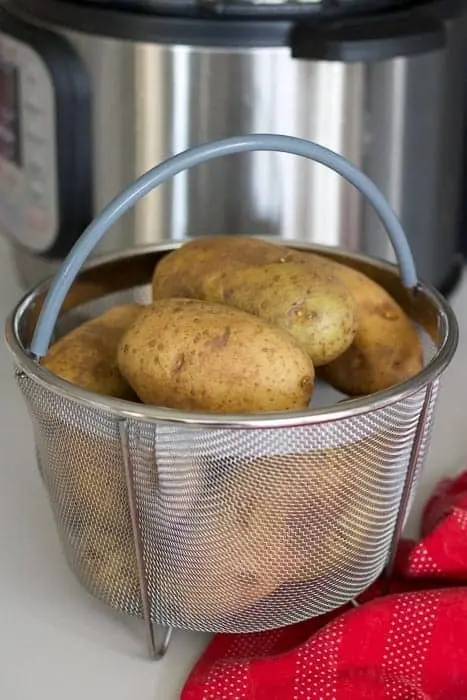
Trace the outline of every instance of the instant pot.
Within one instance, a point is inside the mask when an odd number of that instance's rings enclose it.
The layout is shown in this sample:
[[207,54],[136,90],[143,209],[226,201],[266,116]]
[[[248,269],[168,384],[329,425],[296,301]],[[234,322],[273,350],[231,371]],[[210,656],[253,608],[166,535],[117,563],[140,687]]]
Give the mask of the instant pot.
[[[24,284],[32,284],[55,268],[94,215],[130,181],[166,157],[195,144],[232,135],[255,132],[284,133],[314,140],[344,155],[360,167],[377,183],[403,221],[422,278],[446,291],[460,267],[459,249],[467,60],[467,25],[464,0],[417,3],[383,0],[260,1],[240,0],[100,0],[18,0],[0,3],[0,230],[11,239],[18,272]],[[278,153],[252,153],[210,163],[180,176],[145,199],[115,226],[105,245],[106,249],[206,234],[262,234],[333,245],[391,260],[392,256],[375,215],[350,186],[320,166]]]

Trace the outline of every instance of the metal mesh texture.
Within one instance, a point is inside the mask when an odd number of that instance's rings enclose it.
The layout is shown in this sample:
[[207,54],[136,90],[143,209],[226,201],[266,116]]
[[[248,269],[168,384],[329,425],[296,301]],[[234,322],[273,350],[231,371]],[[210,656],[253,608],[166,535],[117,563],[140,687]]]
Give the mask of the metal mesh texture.
[[[360,416],[320,425],[278,429],[204,429],[135,420],[123,421],[134,488],[138,530],[141,535],[151,621],[173,627],[206,631],[247,632],[279,627],[329,611],[357,596],[378,576],[387,561],[418,421],[427,389],[392,406]],[[142,616],[142,601],[125,477],[119,420],[110,414],[83,406],[43,388],[32,379],[18,372],[18,382],[32,415],[39,465],[69,564],[89,591],[118,610]],[[426,451],[437,385],[428,412],[417,469],[419,474]]]
[[430,443],[435,414],[435,410],[439,391],[439,381],[436,381],[431,384],[431,394],[429,402],[427,406],[423,432],[421,436],[421,443],[413,480],[411,486],[411,490],[407,509],[404,524],[407,519],[410,512],[420,479],[423,474],[423,472]]

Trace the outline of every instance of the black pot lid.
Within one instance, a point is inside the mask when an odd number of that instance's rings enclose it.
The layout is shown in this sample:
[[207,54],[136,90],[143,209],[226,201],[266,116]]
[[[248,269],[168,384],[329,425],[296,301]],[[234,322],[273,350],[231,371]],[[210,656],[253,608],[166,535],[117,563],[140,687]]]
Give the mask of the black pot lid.
[[414,0],[73,0],[75,4],[118,10],[126,12],[135,12],[151,14],[177,15],[181,14],[206,16],[265,17],[273,18],[310,17],[331,18],[362,13],[375,12],[390,8],[398,8],[414,4]]
[[0,4],[18,17],[28,20],[38,20],[52,26],[72,29],[89,34],[142,42],[218,47],[252,48],[285,46],[290,48],[293,57],[301,59],[368,62],[441,49],[444,45],[444,21],[464,11],[467,0],[430,0],[416,2],[405,0],[277,0],[272,5],[270,0],[0,0]]

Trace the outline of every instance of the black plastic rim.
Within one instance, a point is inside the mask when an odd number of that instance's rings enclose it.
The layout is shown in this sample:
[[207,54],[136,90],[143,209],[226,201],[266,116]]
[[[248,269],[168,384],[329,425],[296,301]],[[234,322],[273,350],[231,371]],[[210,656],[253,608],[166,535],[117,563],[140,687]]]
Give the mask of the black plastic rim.
[[414,4],[413,0],[310,0],[304,3],[297,0],[287,0],[282,4],[269,4],[247,0],[71,0],[84,6],[105,9],[112,9],[125,12],[175,16],[182,14],[194,16],[211,17],[246,18],[257,17],[273,19],[307,18],[311,17],[332,18],[359,14],[406,6]]
[[62,28],[71,29],[82,33],[124,40],[165,44],[182,44],[217,47],[274,47],[287,46],[289,34],[292,26],[290,20],[254,20],[228,19],[201,11],[188,13],[186,7],[179,6],[179,13],[171,16],[152,13],[122,10],[109,7],[85,4],[78,4],[69,0],[7,0],[5,6],[10,12],[30,21],[35,21]]
[[361,15],[391,15],[408,7],[412,10],[418,8],[432,16],[448,20],[461,13],[466,5],[466,0],[434,0],[413,2],[406,0],[327,0],[310,5],[268,6],[251,5],[227,0],[217,5],[210,0],[140,0],[130,5],[128,0],[3,0],[3,4],[10,12],[30,21],[43,23],[88,34],[141,42],[174,43],[198,46],[252,48],[289,46],[292,29],[303,22],[317,25],[343,17]]

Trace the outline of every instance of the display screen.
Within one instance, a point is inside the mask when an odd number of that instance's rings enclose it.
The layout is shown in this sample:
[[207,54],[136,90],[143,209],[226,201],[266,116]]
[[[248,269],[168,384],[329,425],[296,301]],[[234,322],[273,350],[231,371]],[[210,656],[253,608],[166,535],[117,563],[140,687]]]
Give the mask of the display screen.
[[19,103],[19,73],[17,68],[11,64],[6,62],[0,58],[0,157],[13,163],[20,167],[22,163],[22,152]]

